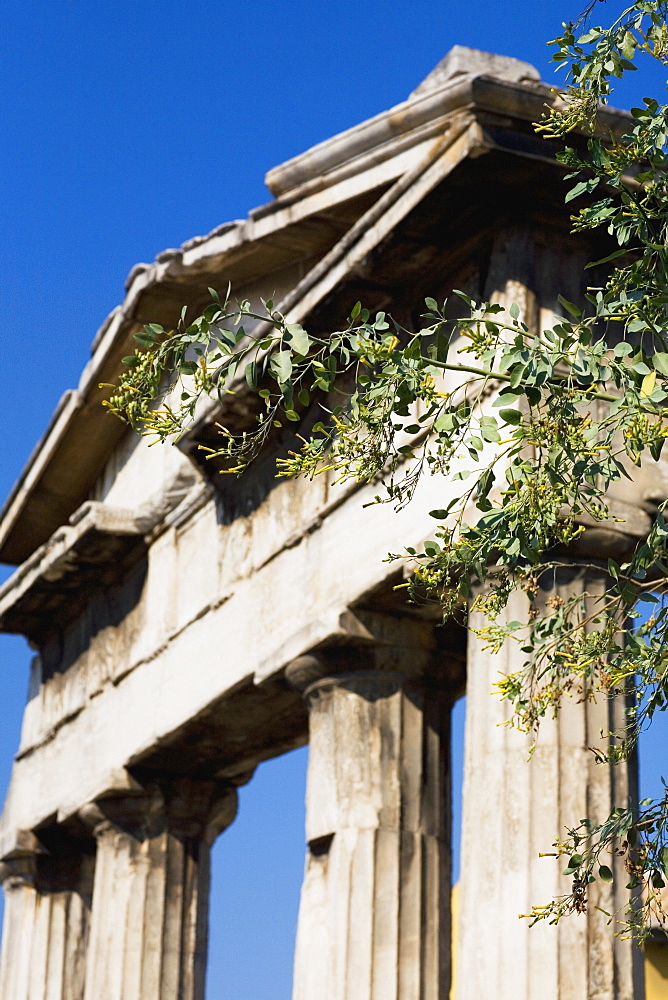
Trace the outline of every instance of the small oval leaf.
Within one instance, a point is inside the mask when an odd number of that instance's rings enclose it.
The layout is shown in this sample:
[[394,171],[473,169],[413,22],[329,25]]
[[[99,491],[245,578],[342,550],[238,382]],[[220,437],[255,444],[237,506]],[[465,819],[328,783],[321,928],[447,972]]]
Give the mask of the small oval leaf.
[[506,424],[516,426],[522,423],[522,415],[520,411],[513,409],[505,408],[499,410],[499,415]]

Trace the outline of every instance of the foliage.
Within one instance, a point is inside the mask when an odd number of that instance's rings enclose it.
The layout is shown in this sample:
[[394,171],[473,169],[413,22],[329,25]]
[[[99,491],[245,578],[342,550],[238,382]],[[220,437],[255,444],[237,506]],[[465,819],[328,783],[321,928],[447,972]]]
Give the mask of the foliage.
[[[649,97],[636,109],[625,136],[605,134],[598,111],[611,94],[613,80],[636,68],[633,60],[642,54],[668,63],[667,2],[648,1],[630,5],[609,29],[564,25],[553,59],[568,70],[568,87],[536,127],[549,137],[586,136],[557,155],[574,182],[565,201],[583,199],[572,218],[574,231],[606,229],[618,248],[589,267],[607,268],[608,277],[578,305],[559,297],[563,313],[549,330],[530,329],[515,303],[509,309],[456,292],[468,315],[454,324],[446,317],[446,305],[427,298],[423,328],[412,332],[382,312],[372,316],[357,302],[344,329],[322,339],[289,321],[267,300],[260,311],[216,294],[201,316],[168,332],[153,324],[136,337],[144,351],[124,360],[129,368],[107,402],[111,411],[160,441],[183,433],[203,398],[250,390],[263,400],[255,426],[239,432],[221,427],[221,444],[209,453],[237,475],[256,457],[274,427],[294,425],[308,435],[279,461],[278,475],[313,477],[327,470],[336,481],[379,482],[378,503],[409,504],[423,475],[443,476],[447,504],[431,513],[437,523],[432,541],[406,554],[415,569],[408,585],[413,598],[436,597],[448,616],[469,602],[469,625],[491,649],[517,641],[526,657],[522,668],[499,682],[500,695],[511,704],[509,725],[534,733],[544,715],[555,713],[564,698],[624,697],[636,685],[625,725],[597,755],[612,764],[628,756],[641,730],[668,701],[668,606],[659,596],[668,586],[668,523],[661,503],[645,538],[607,563],[604,593],[585,592],[543,601],[540,585],[575,559],[573,547],[590,526],[611,520],[610,489],[636,467],[659,460],[668,432],[668,185],[665,171],[668,136],[668,107]],[[631,889],[644,888],[642,907],[628,910],[633,933],[643,936],[668,871],[668,799],[642,802],[639,810],[618,809],[602,823],[585,820],[556,845],[574,879],[571,893],[533,911],[533,918],[553,920],[586,907],[586,886],[595,879],[612,879],[611,851],[623,852]],[[526,594],[526,618],[509,622],[504,610],[510,594],[520,587]],[[640,600],[653,611],[646,622],[637,608]]]

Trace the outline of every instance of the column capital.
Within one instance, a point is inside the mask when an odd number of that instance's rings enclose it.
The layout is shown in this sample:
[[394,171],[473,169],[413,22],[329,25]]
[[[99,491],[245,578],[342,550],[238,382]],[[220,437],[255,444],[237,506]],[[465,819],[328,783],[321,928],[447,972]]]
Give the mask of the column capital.
[[14,884],[28,884],[33,885],[37,876],[37,852],[31,852],[4,858],[0,862],[0,884],[10,889]]
[[237,789],[230,784],[208,780],[198,780],[187,778],[164,778],[150,782],[141,792],[103,797],[85,805],[79,812],[80,818],[91,828],[97,838],[109,829],[121,830],[133,836],[142,838],[155,835],[165,828],[180,837],[203,837],[209,844],[235,819],[237,808]]
[[148,830],[157,820],[159,824],[163,811],[163,800],[157,789],[149,791],[103,797],[86,804],[79,811],[79,818],[91,828],[96,838],[110,828],[119,828],[139,836]]
[[38,873],[38,863],[44,856],[48,855],[48,851],[33,831],[25,829],[15,830],[12,846],[4,856],[0,857],[0,884],[4,883],[6,879],[12,878],[34,883]]
[[383,645],[375,646],[351,646],[325,648],[320,651],[299,656],[286,666],[285,677],[290,685],[301,692],[307,700],[318,692],[333,686],[353,688],[358,691],[362,685],[390,691],[412,686],[421,687],[448,688],[452,685],[450,677],[439,677],[439,659],[432,648],[426,648]]
[[392,692],[403,686],[411,675],[409,672],[361,666],[351,666],[350,660],[356,659],[355,652],[347,651],[348,665],[345,657],[341,660],[309,654],[299,657],[290,663],[286,669],[286,678],[293,687],[302,692],[304,698],[308,700],[327,688],[336,687],[349,687],[357,690],[362,686],[373,685],[375,688]]

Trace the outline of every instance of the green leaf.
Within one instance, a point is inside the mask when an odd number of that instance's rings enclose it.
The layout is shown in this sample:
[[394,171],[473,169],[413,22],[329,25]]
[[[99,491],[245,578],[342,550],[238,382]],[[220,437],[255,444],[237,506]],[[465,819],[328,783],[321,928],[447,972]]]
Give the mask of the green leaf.
[[585,266],[585,270],[601,265],[617,258],[629,252],[628,248],[621,248],[601,259],[589,263]]
[[448,504],[445,509],[441,509],[435,510],[430,512],[430,516],[441,519],[445,518],[451,512],[453,508],[457,506],[460,501],[460,497],[454,497]]
[[359,316],[362,309],[362,305],[360,301],[357,301],[353,307],[350,314],[350,319],[355,320]]
[[147,328],[138,332],[134,336],[135,341],[141,346],[148,348],[155,345],[157,338],[155,333]]
[[569,314],[575,318],[580,318],[583,312],[573,303],[568,300],[560,294],[558,296],[558,301]]
[[435,557],[436,555],[440,554],[441,550],[439,544],[432,540],[424,543],[424,550],[427,555],[431,557]]
[[578,38],[576,44],[581,45],[587,44],[598,39],[601,33],[601,28],[593,28]]
[[455,424],[455,419],[453,413],[445,412],[438,417],[434,422],[433,429],[438,433],[453,431]]
[[510,385],[512,389],[518,388],[525,377],[525,366],[521,364],[513,365],[512,371],[510,373]]
[[507,424],[516,426],[522,423],[523,416],[520,411],[513,409],[506,408],[499,411],[499,415],[503,421]]
[[620,48],[623,55],[626,59],[632,59],[635,53],[637,43],[635,38],[631,32],[627,30],[624,35],[624,39]]
[[608,560],[608,572],[611,577],[616,580],[619,579],[619,575],[620,569],[619,565],[614,559],[610,558]]
[[578,870],[582,864],[584,860],[582,856],[578,854],[574,854],[570,859],[567,867],[562,874],[567,875],[572,874]]
[[246,366],[245,373],[246,382],[251,389],[257,389],[257,362],[252,361]]
[[655,369],[662,375],[668,376],[668,353],[655,353],[652,358],[652,362]]
[[426,297],[424,301],[428,309],[434,312],[438,312],[438,304],[436,300],[430,297]]
[[[491,488],[495,481],[495,477],[493,468],[488,468],[481,475],[477,484],[478,497],[487,497]],[[457,501],[453,501],[448,509]]]
[[136,367],[138,363],[139,359],[136,354],[135,355],[127,356],[122,358],[122,364],[130,368]]
[[300,324],[286,324],[286,330],[289,336],[289,342],[291,347],[295,353],[302,356],[306,356],[310,349],[311,341],[307,333]]
[[496,426],[486,425],[481,425],[480,429],[482,438],[486,441],[492,443],[500,442],[501,438]]
[[292,359],[290,351],[285,350],[278,352],[272,356],[270,363],[270,369],[276,380],[279,384],[283,384],[289,380],[292,373]]
[[654,440],[650,443],[649,448],[652,458],[656,461],[660,460],[661,453],[665,444],[666,439],[661,437]]
[[613,882],[613,874],[610,868],[604,864],[599,867],[599,876],[603,881],[608,882]]
[[644,377],[641,385],[640,394],[641,398],[649,397],[653,392],[656,382],[656,371],[651,371]]
[[510,307],[509,312],[511,317],[516,320],[519,318],[520,312],[519,306],[514,301]]
[[473,299],[462,291],[458,289],[453,289],[452,292],[466,303],[470,308],[475,308],[475,303]]
[[506,389],[499,395],[492,405],[495,407],[501,407],[510,403],[513,403],[520,398],[521,394],[512,390]]
[[585,193],[591,193],[598,184],[600,178],[595,178],[588,180],[579,182],[568,192],[564,199],[566,203],[576,198]]

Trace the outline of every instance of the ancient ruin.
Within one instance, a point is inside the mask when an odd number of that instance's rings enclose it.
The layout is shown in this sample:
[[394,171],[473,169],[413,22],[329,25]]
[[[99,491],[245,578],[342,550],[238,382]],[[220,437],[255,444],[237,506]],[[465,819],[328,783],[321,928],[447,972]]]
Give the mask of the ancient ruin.
[[[525,738],[497,726],[504,709],[489,693],[504,660],[486,653],[458,624],[440,628],[437,610],[408,604],[394,588],[402,572],[385,555],[426,539],[433,527],[425,511],[442,505],[442,482],[427,480],[413,505],[397,514],[387,505],[362,509],[375,488],[274,480],[275,459],[289,444],[288,432],[277,433],[260,461],[240,480],[219,476],[197,448],[215,435],[216,406],[203,407],[178,447],[152,447],[103,411],[101,383],[113,381],[143,323],[175,324],[183,304],[199,310],[228,280],[239,297],[272,296],[291,317],[322,333],[335,329],[356,300],[416,323],[423,295],[445,296],[455,286],[503,303],[517,302],[534,328],[551,320],[559,291],[576,301],[582,292],[582,265],[597,256],[596,236],[571,236],[554,152],[531,128],[551,92],[528,63],[457,47],[404,102],[267,173],[272,202],[133,269],[124,300],[97,332],[77,389],[66,392],[2,512],[0,558],[19,567],[0,591],[0,628],[27,636],[36,651],[20,744],[0,827],[0,869],[6,901],[0,972],[0,1000],[203,1000],[210,845],[234,821],[237,791],[260,762],[308,742],[307,849],[295,959],[294,1000],[445,1000],[451,990],[449,729],[451,704],[467,689],[463,851],[454,996],[459,1000],[627,1000],[644,997],[642,955],[615,935],[599,909],[553,928],[516,919],[563,884],[558,862],[537,857],[566,823],[592,812],[601,816],[636,792],[633,769],[595,767],[586,749],[616,705],[572,705],[545,730],[530,767]],[[668,472],[638,478],[616,502],[625,522],[587,532],[588,554],[603,559],[648,529],[647,502],[667,496]],[[240,427],[253,416],[253,397],[231,396],[225,419]],[[555,584],[565,592],[584,585],[576,569]],[[609,911],[621,903],[606,886],[595,901]],[[610,129],[625,128],[626,116],[608,111]]]

